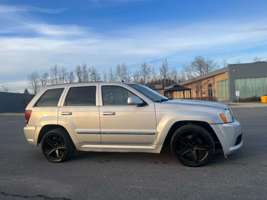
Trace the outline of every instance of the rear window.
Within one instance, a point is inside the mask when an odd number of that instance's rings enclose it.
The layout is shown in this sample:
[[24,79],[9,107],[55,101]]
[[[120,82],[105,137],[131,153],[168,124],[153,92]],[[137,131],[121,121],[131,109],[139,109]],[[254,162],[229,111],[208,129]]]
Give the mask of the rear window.
[[84,86],[82,87],[72,87],[70,88],[66,97],[64,105],[67,106],[95,106],[96,104],[96,86]]
[[55,89],[50,89],[45,92],[39,99],[35,105],[35,107],[46,107],[57,106],[58,104],[59,99],[63,91],[63,88],[59,88]]

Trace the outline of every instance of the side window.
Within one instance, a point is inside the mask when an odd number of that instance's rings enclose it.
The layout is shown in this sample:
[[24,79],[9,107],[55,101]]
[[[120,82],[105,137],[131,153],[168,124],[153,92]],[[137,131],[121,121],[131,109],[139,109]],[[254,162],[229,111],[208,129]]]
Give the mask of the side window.
[[58,88],[56,89],[48,89],[39,99],[35,105],[35,107],[46,107],[57,106],[58,104],[59,99],[64,89],[62,88]]
[[103,105],[128,105],[127,101],[128,97],[133,96],[137,96],[135,95],[126,89],[122,87],[118,86],[102,86],[102,97]]
[[96,104],[96,86],[84,86],[82,87],[71,87],[68,92],[67,97],[66,95],[64,106],[95,106]]

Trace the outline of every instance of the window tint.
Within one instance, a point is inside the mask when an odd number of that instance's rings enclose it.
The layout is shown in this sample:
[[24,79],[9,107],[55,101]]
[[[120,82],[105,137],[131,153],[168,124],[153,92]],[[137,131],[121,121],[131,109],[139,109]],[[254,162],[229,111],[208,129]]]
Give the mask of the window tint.
[[136,96],[135,95],[131,93],[131,92],[124,88],[119,86],[102,86],[102,93],[103,105],[128,105],[127,101],[128,97],[132,96]]
[[94,86],[86,86],[82,87],[74,87],[70,88],[66,97],[64,105],[67,106],[95,106],[96,104],[96,87]]
[[145,85],[135,84],[127,84],[136,90],[141,93],[145,96],[151,100],[155,102],[162,102],[167,100],[169,99],[161,95],[157,92],[148,87],[144,86]]
[[37,107],[42,107],[57,106],[59,99],[63,91],[63,88],[59,88],[57,89],[50,89],[45,92],[39,99],[35,105]]

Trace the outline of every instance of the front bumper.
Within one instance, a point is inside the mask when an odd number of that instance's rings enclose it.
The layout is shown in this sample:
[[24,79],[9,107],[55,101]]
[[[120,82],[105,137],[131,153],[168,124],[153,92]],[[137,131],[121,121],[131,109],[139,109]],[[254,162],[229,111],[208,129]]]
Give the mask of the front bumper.
[[241,127],[239,122],[235,120],[234,122],[225,124],[215,124],[211,125],[217,136],[220,142],[225,156],[226,156],[241,148],[243,144],[242,133]]

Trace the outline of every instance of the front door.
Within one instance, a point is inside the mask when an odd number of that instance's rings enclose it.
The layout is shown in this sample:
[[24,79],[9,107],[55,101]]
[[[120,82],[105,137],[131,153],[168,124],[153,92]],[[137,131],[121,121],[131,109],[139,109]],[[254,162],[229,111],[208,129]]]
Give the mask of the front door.
[[126,88],[119,85],[102,85],[101,90],[102,96],[100,97],[102,100],[102,106],[100,106],[100,116],[101,136],[101,140],[102,144],[115,145],[130,145],[134,146],[143,145],[152,145],[155,139],[156,135],[156,123],[154,106],[152,103],[151,105],[147,104],[143,106],[128,105],[127,101],[129,97],[135,94]]
[[59,110],[59,119],[61,123],[65,123],[69,130],[73,131],[72,132],[79,141],[80,146],[85,146],[89,144],[100,144],[100,136],[99,113],[99,106],[96,105],[97,99],[97,84],[88,86],[73,86],[69,88],[66,95],[65,100],[62,106]]

